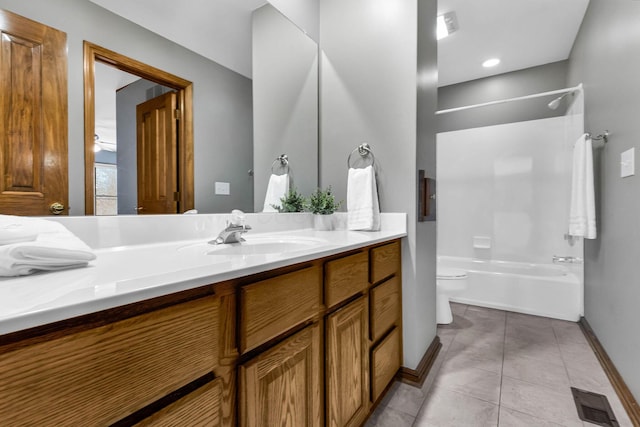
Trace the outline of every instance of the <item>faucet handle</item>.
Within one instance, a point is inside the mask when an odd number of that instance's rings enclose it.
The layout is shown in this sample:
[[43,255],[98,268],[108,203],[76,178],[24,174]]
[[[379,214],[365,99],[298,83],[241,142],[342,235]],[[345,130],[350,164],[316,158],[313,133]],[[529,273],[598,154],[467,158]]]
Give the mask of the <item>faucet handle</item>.
[[238,209],[235,209],[231,211],[232,216],[231,225],[242,226],[244,226],[245,216],[244,212]]

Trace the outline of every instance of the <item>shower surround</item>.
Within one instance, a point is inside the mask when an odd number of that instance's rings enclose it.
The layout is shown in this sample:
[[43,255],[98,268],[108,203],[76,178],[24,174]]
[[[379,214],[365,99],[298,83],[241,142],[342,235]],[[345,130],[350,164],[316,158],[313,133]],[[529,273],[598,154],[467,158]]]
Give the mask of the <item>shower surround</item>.
[[583,313],[583,270],[581,264],[552,265],[553,255],[583,258],[583,241],[569,243],[565,237],[568,227],[571,175],[571,158],[573,143],[583,132],[583,116],[574,103],[566,116],[440,133],[437,140],[438,184],[438,253],[440,265],[461,267],[470,272],[468,290],[452,299],[460,302],[576,321]]

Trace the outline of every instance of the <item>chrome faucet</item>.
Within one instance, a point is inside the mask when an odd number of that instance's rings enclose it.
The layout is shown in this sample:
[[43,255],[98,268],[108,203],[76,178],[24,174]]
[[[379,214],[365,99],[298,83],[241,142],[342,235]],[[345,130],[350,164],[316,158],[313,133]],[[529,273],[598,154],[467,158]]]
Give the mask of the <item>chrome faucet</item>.
[[214,244],[216,245],[221,244],[238,243],[246,240],[240,236],[250,230],[252,230],[250,226],[244,224],[245,217],[243,212],[239,210],[232,210],[232,220],[227,222],[225,229],[220,232],[217,238],[208,242],[210,244]]

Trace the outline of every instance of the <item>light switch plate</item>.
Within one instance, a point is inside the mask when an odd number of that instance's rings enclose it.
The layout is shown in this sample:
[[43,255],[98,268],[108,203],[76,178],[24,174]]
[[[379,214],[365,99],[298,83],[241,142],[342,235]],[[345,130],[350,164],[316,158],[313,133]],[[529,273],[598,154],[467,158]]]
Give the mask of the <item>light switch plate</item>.
[[620,162],[621,162],[620,169],[621,173],[620,177],[626,177],[631,176],[635,174],[635,147],[621,153]]
[[226,182],[215,182],[215,194],[218,195],[229,195],[230,193],[230,183]]

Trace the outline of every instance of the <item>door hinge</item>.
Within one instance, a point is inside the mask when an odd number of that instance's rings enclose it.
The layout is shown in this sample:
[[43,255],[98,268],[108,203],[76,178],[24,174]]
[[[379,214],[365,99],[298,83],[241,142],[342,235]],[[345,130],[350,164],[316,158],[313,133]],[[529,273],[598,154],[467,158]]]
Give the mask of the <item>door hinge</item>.
[[180,202],[180,192],[178,191],[176,192],[174,192],[174,201],[178,202],[179,200]]
[[181,120],[181,110],[177,109],[175,109],[174,112],[174,119],[179,120]]

